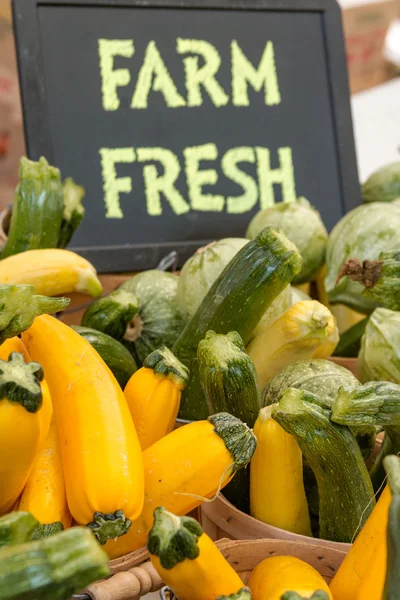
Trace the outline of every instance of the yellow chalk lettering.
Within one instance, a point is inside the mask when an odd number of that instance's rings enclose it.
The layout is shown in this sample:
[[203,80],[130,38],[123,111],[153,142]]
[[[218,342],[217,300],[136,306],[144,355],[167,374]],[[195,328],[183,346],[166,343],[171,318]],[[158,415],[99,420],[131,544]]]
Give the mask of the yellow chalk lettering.
[[170,108],[182,107],[186,105],[183,97],[179,94],[177,89],[160,54],[155,41],[150,41],[147,47],[145,54],[144,61],[139,73],[134,94],[132,99],[131,108],[138,109],[146,109],[148,106],[148,98],[150,90],[152,89],[163,94],[166,104]]
[[134,53],[134,47],[133,40],[122,40],[98,39],[98,46],[99,60],[102,85],[102,101],[104,110],[109,111],[114,111],[118,109],[120,104],[117,92],[117,86],[126,86],[130,81],[130,74],[128,69],[114,69],[114,56],[122,56],[128,58],[132,57]]
[[278,82],[275,60],[273,43],[270,41],[267,42],[261,59],[258,68],[254,67],[244,54],[237,41],[233,40],[231,44],[232,78],[232,94],[233,104],[237,106],[249,106],[248,87],[249,83],[256,91],[260,91],[264,86],[265,100],[265,104],[269,106],[280,104],[281,98]]
[[218,173],[213,169],[205,169],[200,171],[200,162],[203,160],[216,160],[218,156],[218,151],[216,145],[212,143],[194,147],[189,147],[184,150],[185,165],[187,182],[192,210],[205,211],[212,211],[221,212],[224,207],[224,197],[220,195],[206,194],[202,194],[202,187],[206,185],[216,185],[218,178]]
[[243,194],[239,196],[231,196],[227,197],[227,212],[232,214],[239,213],[244,213],[249,211],[256,205],[258,198],[258,188],[256,183],[252,177],[238,168],[238,163],[243,162],[255,163],[256,158],[254,149],[250,147],[240,147],[230,149],[224,156],[221,163],[222,169],[225,175],[243,188]]
[[115,149],[103,148],[99,150],[101,158],[101,163],[103,182],[104,199],[106,207],[106,218],[123,218],[123,214],[120,206],[119,193],[130,193],[132,189],[132,181],[130,177],[124,177],[118,178],[115,165],[118,163],[131,163],[135,161],[135,154],[133,148],[119,148]]
[[257,164],[257,168],[260,191],[260,205],[261,209],[267,208],[275,203],[275,198],[273,184],[280,184],[282,188],[282,200],[285,202],[296,202],[296,197],[294,171],[292,156],[292,151],[290,147],[283,147],[278,149],[278,155],[280,163],[280,167],[272,170],[270,160],[270,151],[266,148],[256,147]]
[[175,187],[175,183],[180,173],[180,167],[178,159],[170,150],[163,148],[137,148],[138,162],[148,162],[153,161],[160,162],[165,172],[161,175],[159,174],[155,165],[148,165],[144,166],[143,171],[145,186],[147,209],[148,214],[152,216],[158,216],[162,214],[161,195],[162,193],[170,204],[172,209],[175,214],[180,215],[188,212],[191,208],[179,192]]
[[229,97],[225,92],[215,77],[221,63],[221,58],[217,50],[211,43],[200,40],[194,40],[177,38],[177,52],[181,54],[196,54],[201,56],[204,61],[203,66],[199,67],[199,56],[184,58],[184,62],[186,78],[186,85],[188,97],[188,106],[201,106],[203,102],[201,90],[201,85],[206,90],[211,100],[216,107],[224,106],[229,102]]

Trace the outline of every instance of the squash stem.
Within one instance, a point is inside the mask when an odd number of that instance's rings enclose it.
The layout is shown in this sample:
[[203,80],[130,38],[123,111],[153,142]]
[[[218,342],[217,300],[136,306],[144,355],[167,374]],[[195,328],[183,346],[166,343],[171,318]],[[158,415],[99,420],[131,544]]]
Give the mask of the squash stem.
[[[300,596],[297,592],[289,591],[284,594],[281,598],[281,600],[305,600],[307,599],[302,596]],[[309,600],[329,600],[329,596],[328,596],[327,592],[326,592],[322,590],[317,590],[310,598],[309,596]]]
[[218,596],[216,600],[251,600],[252,597],[250,589],[247,587],[242,587],[238,592],[228,596]]
[[101,545],[104,545],[108,540],[120,537],[128,532],[131,526],[131,521],[126,518],[122,510],[118,510],[113,513],[104,514],[100,512],[96,512],[94,515],[94,520],[86,525],[91,529],[93,533]]

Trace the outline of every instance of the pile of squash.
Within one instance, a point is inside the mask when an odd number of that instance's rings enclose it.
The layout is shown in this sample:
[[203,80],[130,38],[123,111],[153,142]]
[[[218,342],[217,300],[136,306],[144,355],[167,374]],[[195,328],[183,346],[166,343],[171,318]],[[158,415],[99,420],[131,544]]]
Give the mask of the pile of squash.
[[[65,598],[105,572],[105,553],[89,544],[96,539],[111,559],[148,545],[155,567],[181,600],[252,599],[291,600],[302,598],[348,600],[363,597],[360,590],[376,590],[376,600],[392,598],[397,575],[390,565],[386,579],[386,517],[391,499],[390,559],[395,565],[398,489],[397,459],[387,457],[400,453],[400,383],[394,367],[384,379],[365,366],[362,383],[345,369],[328,360],[337,347],[360,350],[361,366],[381,310],[396,321],[400,304],[400,253],[396,249],[400,210],[395,202],[378,211],[377,203],[366,204],[347,214],[328,237],[319,215],[306,200],[268,208],[254,217],[244,238],[224,239],[198,251],[183,267],[180,276],[157,269],[135,275],[108,296],[104,296],[94,266],[65,247],[83,216],[83,190],[70,181],[61,184],[60,174],[43,159],[36,163],[24,159],[7,241],[0,262],[0,477],[0,542],[0,599]],[[256,568],[246,589],[197,523],[184,515],[221,492],[237,508],[268,524],[299,534],[355,544],[329,588],[313,569],[288,558],[267,559]],[[61,297],[76,291],[97,297],[86,310],[80,326],[69,327],[54,315],[64,310],[69,301]],[[80,543],[92,557],[74,577],[68,571],[64,584],[57,580],[53,552],[61,555],[64,542],[68,564]],[[369,315],[348,332],[338,328],[334,306],[338,302]],[[358,219],[375,231],[367,240],[356,232],[350,244],[348,238]],[[378,432],[386,432],[379,455],[368,468]],[[46,580],[29,575],[34,566],[50,573]],[[27,579],[26,595],[12,584]],[[381,363],[396,359],[387,349]],[[33,237],[29,219],[41,234]],[[385,483],[387,462],[391,489]]]

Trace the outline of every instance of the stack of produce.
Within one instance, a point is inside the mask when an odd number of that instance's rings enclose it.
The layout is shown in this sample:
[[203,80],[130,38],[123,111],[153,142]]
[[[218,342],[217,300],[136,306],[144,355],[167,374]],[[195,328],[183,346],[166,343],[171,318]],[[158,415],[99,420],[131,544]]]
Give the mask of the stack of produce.
[[[80,203],[84,191],[68,180],[62,186],[59,172],[42,158],[37,164],[23,159],[9,235],[0,263],[0,433],[0,515],[21,516],[21,522],[4,533],[43,555],[52,555],[52,543],[83,547],[97,539],[111,559],[148,545],[155,566],[181,599],[196,600],[205,570],[211,573],[198,600],[265,598],[338,598],[309,566],[285,558],[265,560],[253,573],[247,590],[195,521],[184,515],[222,492],[236,508],[272,526],[297,534],[348,543],[366,536],[391,497],[387,487],[381,495],[386,455],[400,453],[400,422],[399,293],[397,233],[400,223],[400,207],[394,202],[385,206],[373,201],[347,214],[328,237],[320,217],[306,200],[272,207],[255,216],[244,238],[227,238],[203,248],[187,261],[180,275],[154,270],[137,274],[105,298],[94,267],[84,259],[64,249],[84,213]],[[66,555],[65,584],[60,581],[60,598],[104,573],[104,556],[88,547],[88,563],[70,580],[73,561]],[[96,298],[87,309],[79,326],[69,327],[52,315],[64,310],[69,301],[60,297],[78,290]],[[340,336],[331,305],[339,303],[368,315],[355,329]],[[328,359],[337,347],[359,351],[360,381],[348,371]],[[52,564],[41,597],[50,598],[57,584]],[[386,438],[371,470],[368,466],[378,432]],[[177,417],[190,422],[175,429]],[[37,222],[36,238],[28,222]]]

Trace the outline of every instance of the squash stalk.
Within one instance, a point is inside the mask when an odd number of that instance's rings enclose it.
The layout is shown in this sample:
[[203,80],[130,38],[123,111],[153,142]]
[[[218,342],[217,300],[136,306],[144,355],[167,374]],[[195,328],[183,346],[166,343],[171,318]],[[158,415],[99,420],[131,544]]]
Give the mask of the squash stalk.
[[74,183],[74,182],[71,178],[67,178],[63,184],[63,199],[64,203],[63,218],[61,224],[60,233],[58,243],[58,248],[66,248],[83,219],[85,213],[85,209],[82,204],[82,200],[85,194],[84,188]]
[[[301,596],[296,592],[289,591],[284,594],[281,598],[281,600],[307,600],[305,597]],[[325,591],[321,590],[319,590],[314,593],[311,597],[309,595],[308,599],[311,600],[329,600],[329,596]]]
[[388,482],[392,496],[389,512],[387,536],[387,571],[384,591],[383,600],[397,600],[399,596],[400,584],[400,541],[399,537],[400,523],[400,466],[398,456],[391,455],[384,458],[384,466],[388,476]]

